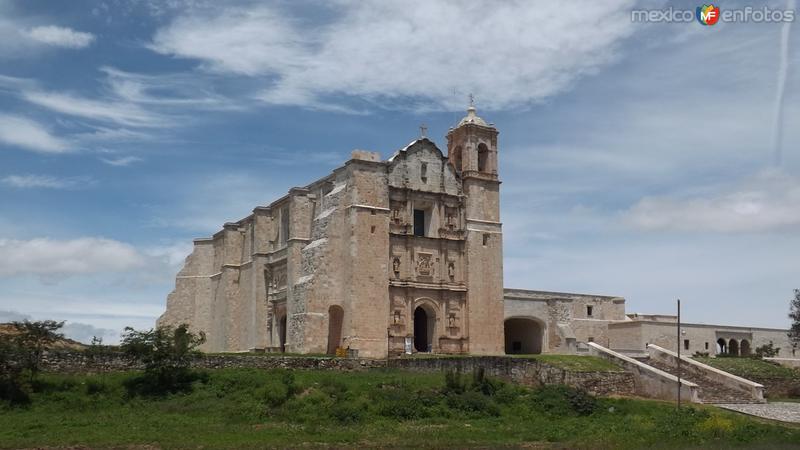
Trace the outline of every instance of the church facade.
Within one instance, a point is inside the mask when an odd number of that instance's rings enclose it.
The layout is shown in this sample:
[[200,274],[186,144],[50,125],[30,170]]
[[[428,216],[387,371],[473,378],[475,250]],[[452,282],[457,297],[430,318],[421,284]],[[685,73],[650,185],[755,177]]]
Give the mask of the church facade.
[[377,358],[392,354],[420,352],[485,355],[581,352],[589,341],[630,354],[642,353],[649,343],[689,352],[745,354],[768,342],[783,348],[781,356],[800,357],[800,352],[790,345],[785,330],[694,324],[684,325],[680,343],[676,337],[676,317],[626,314],[624,297],[504,289],[497,129],[480,118],[472,105],[461,122],[447,133],[447,156],[428,138],[419,138],[383,162],[377,153],[354,151],[350,160],[329,175],[303,187],[296,187],[269,205],[256,207],[252,214],[236,222],[230,222],[210,238],[197,239],[167,299],[167,310],[158,320],[158,325],[189,324],[193,330],[206,332],[207,340],[201,350],[212,352],[256,351],[334,354],[338,348],[357,350],[360,357]]
[[204,351],[244,351],[258,349],[296,353],[333,353],[336,348],[349,348],[368,358],[407,351],[484,354],[500,354],[504,352],[502,250],[502,227],[500,223],[497,130],[479,117],[471,106],[465,118],[447,134],[447,158],[429,139],[419,138],[383,162],[377,153],[354,151],[350,160],[329,175],[306,186],[292,188],[287,195],[266,206],[257,206],[247,218],[227,224],[211,238],[194,240],[194,249],[177,277],[175,290],[168,296],[166,312],[158,319],[158,325],[186,323],[208,335]]

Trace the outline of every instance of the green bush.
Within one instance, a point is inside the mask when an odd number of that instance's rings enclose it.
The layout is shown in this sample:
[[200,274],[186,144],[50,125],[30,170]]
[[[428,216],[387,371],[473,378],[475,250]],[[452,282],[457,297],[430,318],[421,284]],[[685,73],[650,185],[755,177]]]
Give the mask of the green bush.
[[596,410],[598,405],[596,399],[584,390],[578,389],[563,385],[550,385],[541,387],[532,394],[532,403],[535,409],[554,416],[586,416],[591,414]]
[[452,409],[468,413],[473,416],[500,416],[500,409],[492,399],[478,391],[470,390],[459,394],[451,394],[447,396],[447,406]]
[[197,353],[196,348],[205,342],[205,335],[201,332],[198,336],[188,331],[188,325],[182,324],[175,328],[167,326],[145,331],[138,331],[126,326],[123,336],[121,347],[122,351],[130,358],[143,364],[145,369],[142,375],[127,380],[125,386],[130,396],[142,395],[157,396],[182,392],[186,393],[191,391],[193,382],[209,378],[207,375],[190,369],[191,362]]
[[341,402],[337,402],[330,410],[330,414],[335,420],[341,424],[351,424],[360,422],[365,418],[367,406],[359,402],[347,402],[343,401]]

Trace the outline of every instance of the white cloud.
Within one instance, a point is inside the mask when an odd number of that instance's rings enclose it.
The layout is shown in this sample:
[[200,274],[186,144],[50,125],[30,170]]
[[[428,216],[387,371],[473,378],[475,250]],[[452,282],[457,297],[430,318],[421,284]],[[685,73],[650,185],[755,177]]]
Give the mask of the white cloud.
[[63,93],[36,91],[23,92],[23,98],[32,103],[60,113],[96,120],[116,123],[124,126],[141,127],[162,127],[169,126],[171,122],[165,118],[151,111],[143,109],[136,104],[114,100],[106,101],[95,100]]
[[120,272],[143,267],[146,261],[145,257],[129,244],[103,238],[87,237],[69,240],[58,240],[46,238],[23,240],[0,239],[0,253],[3,257],[0,261],[0,275],[5,277],[30,274],[48,277],[57,277],[107,272]]
[[4,114],[0,114],[0,142],[34,151],[46,153],[59,153],[67,151],[68,147],[68,143],[64,140],[50,133],[48,129],[36,122],[19,116]]
[[343,94],[385,104],[398,99],[411,100],[424,108],[460,109],[464,107],[466,93],[472,91],[477,95],[482,108],[497,109],[523,105],[544,99],[565,90],[579,77],[593,72],[615,59],[617,45],[634,31],[629,16],[631,2],[572,2],[570,9],[551,2],[532,3],[527,1],[495,3],[489,9],[485,5],[443,2],[340,2],[328,23],[313,24],[291,17],[279,9],[262,6],[216,11],[204,10],[183,15],[156,33],[150,46],[155,52],[203,61],[207,69],[263,78],[267,86],[259,97],[269,102],[317,107],[324,104],[326,96]]
[[763,171],[755,176],[747,179],[738,185],[711,194],[689,197],[664,196],[643,198],[624,214],[625,220],[637,228],[648,230],[666,230],[734,232],[766,231],[800,227],[800,179],[778,171]]
[[66,48],[79,49],[87,47],[95,40],[95,36],[91,33],[76,31],[69,28],[50,25],[48,26],[39,26],[32,28],[25,33],[28,37],[38,42],[49,45]]
[[22,189],[33,188],[68,189],[78,188],[92,183],[92,179],[87,177],[73,177],[67,178],[44,175],[34,175],[9,175],[2,178],[0,182],[9,186]]
[[142,161],[142,158],[137,157],[133,156],[124,156],[126,157],[112,158],[101,158],[101,161],[107,164],[118,167],[126,167],[134,163]]

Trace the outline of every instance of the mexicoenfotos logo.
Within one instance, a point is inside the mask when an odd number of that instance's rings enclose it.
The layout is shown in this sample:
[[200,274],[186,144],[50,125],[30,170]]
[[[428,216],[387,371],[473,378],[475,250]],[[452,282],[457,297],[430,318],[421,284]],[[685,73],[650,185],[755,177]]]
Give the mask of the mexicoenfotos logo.
[[631,9],[631,22],[658,23],[689,23],[697,20],[702,26],[713,26],[719,22],[736,23],[764,23],[795,22],[795,10],[790,8],[784,9],[773,9],[766,6],[756,7],[748,6],[737,8],[727,8],[723,10],[713,4],[704,4],[693,10],[670,7],[662,9]]
[[718,21],[720,17],[720,9],[712,4],[708,5],[698,6],[696,9],[696,17],[699,22],[703,25],[707,26],[711,26],[715,25]]

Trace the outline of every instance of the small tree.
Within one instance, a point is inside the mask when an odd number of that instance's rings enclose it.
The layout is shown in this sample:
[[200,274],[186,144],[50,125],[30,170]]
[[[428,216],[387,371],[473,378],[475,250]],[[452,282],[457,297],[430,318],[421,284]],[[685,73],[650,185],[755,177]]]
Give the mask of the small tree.
[[29,371],[31,383],[39,372],[43,353],[52,346],[52,344],[63,338],[63,334],[56,332],[63,327],[64,322],[58,322],[51,320],[38,321],[32,322],[26,320],[22,322],[12,322],[13,332],[12,341],[17,349],[22,360],[23,367]]
[[28,403],[30,400],[27,392],[29,387],[22,379],[22,367],[20,355],[17,346],[13,343],[9,337],[0,335],[0,400],[6,401],[13,405]]
[[791,344],[793,348],[800,346],[800,289],[794,289],[794,298],[790,303],[790,308],[789,317],[792,321],[788,335]]
[[191,382],[198,378],[190,369],[191,361],[197,352],[196,348],[205,342],[205,333],[194,334],[188,330],[188,325],[182,324],[175,328],[167,326],[157,328],[146,331],[137,331],[130,327],[125,327],[121,347],[122,351],[130,358],[143,364],[145,368],[144,376],[133,379],[128,385],[129,392],[136,394],[162,394],[190,389]]
[[761,359],[767,357],[774,357],[779,354],[780,348],[775,347],[771,341],[770,343],[757,347],[753,353],[752,357],[757,359]]

